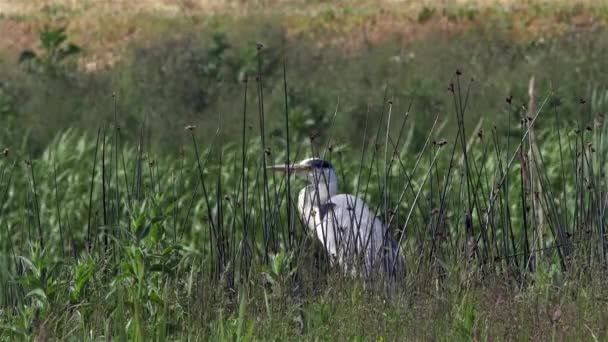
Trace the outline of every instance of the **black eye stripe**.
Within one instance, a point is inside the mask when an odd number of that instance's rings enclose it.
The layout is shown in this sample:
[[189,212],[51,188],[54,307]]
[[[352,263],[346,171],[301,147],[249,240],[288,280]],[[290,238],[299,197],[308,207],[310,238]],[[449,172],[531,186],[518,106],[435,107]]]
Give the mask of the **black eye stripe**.
[[313,159],[307,162],[308,165],[315,168],[333,168],[333,167],[328,161],[321,159]]

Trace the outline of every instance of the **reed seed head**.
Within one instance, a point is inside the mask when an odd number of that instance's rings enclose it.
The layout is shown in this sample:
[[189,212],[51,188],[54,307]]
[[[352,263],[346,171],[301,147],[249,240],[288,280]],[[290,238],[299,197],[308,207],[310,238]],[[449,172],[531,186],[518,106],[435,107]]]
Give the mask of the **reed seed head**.
[[196,127],[195,125],[188,125],[184,128],[189,131],[193,131]]
[[447,144],[447,140],[445,139],[440,139],[432,142],[436,146],[441,147]]

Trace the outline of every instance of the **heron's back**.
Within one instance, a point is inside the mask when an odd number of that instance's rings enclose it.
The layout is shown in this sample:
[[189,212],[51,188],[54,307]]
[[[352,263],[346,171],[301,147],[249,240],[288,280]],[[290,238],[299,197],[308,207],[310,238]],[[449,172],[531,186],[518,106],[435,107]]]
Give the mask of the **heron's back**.
[[352,195],[341,194],[332,197],[326,204],[319,206],[319,214],[320,221],[315,228],[317,236],[332,256],[336,258],[345,269],[352,272],[357,272],[363,265],[365,273],[369,275],[374,271],[380,269],[389,270],[393,273],[393,265],[397,264],[397,269],[402,268],[401,255],[397,263],[393,262],[399,250],[398,244],[392,237],[388,231],[363,200]]

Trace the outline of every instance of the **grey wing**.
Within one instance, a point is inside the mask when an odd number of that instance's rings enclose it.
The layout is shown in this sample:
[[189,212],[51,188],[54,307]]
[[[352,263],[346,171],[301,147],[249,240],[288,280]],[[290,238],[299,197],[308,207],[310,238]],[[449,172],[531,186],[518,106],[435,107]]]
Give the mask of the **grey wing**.
[[369,275],[378,265],[378,261],[382,260],[383,267],[386,271],[388,265],[392,264],[398,248],[397,244],[384,227],[382,223],[362,200],[351,195],[338,195],[331,198],[330,202],[320,208],[321,223],[317,228],[317,234],[323,234],[325,238],[318,237],[334,250],[328,249],[346,269],[356,272],[363,266],[365,273]]

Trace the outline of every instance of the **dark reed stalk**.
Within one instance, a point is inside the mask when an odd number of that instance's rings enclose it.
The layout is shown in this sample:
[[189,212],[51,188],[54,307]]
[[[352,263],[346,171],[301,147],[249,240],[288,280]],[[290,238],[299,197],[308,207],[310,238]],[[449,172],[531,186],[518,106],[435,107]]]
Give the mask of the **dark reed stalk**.
[[[128,213],[132,212],[132,207],[133,201],[131,187],[129,183],[127,168],[127,164],[125,158],[124,149],[120,149],[121,158],[122,162],[122,167],[124,182],[124,186],[126,193],[127,200],[126,203],[126,209]],[[131,220],[127,220],[127,223],[130,231]],[[117,185],[118,183],[118,178],[117,180]]]
[[[538,185],[537,175],[534,170],[533,166],[535,155],[536,135],[535,128],[529,126],[529,119],[535,110],[536,105],[535,96],[535,79],[533,75],[529,80],[528,89],[528,104],[522,109],[522,126],[528,127],[529,133],[527,137],[527,147],[525,150],[525,167],[526,182],[525,186],[527,198],[527,203],[526,212],[530,208],[531,215],[528,215],[530,223],[530,229],[532,233],[534,250],[540,247],[544,245],[542,219],[542,213],[538,212],[540,211],[536,194],[539,192]],[[539,260],[542,255],[537,256],[530,253],[531,258],[533,255],[535,263],[533,267],[537,267]],[[528,234],[523,237],[528,240]]]
[[[198,190],[201,184],[200,172],[197,167],[197,174],[195,179],[196,183],[195,182],[194,187],[187,210],[186,209],[186,214],[182,220],[181,227],[186,227],[191,213],[192,207],[194,206],[195,200],[198,194]],[[216,139],[219,133],[217,130],[214,136],[210,145],[209,151],[207,155],[203,161],[203,164],[207,164],[210,154],[214,147]],[[179,238],[181,240],[184,232],[182,228]],[[188,126],[187,129],[193,129],[193,126]]]
[[[432,171],[430,168],[426,173],[418,190],[414,199],[414,203],[417,201],[421,193],[425,183]],[[412,205],[409,210],[405,221],[403,226],[405,231],[410,220],[412,214],[415,207],[416,206]],[[395,268],[397,262],[400,254],[400,249],[399,249],[394,259],[392,268]],[[403,233],[398,241],[398,246],[401,246],[403,242],[403,238],[405,235]],[[437,150],[432,161],[433,165],[436,159],[439,154],[440,150]],[[402,192],[403,195],[406,192]]]
[[[506,172],[498,180],[495,184],[493,190],[498,185],[502,185],[508,177],[509,171],[515,159],[519,154],[521,148],[529,132],[529,129],[526,129],[523,135],[518,144],[513,152],[511,158],[507,158]],[[532,126],[538,118],[544,107],[544,106],[549,98],[549,96],[544,100],[534,116],[531,120]]]
[[[285,50],[283,53],[282,67],[283,75],[284,105],[285,123],[286,154],[286,165],[290,165],[290,145],[289,116],[289,110],[288,91],[287,82],[286,61]],[[286,178],[287,209],[286,216],[287,214],[288,238],[288,242],[289,250],[293,250],[294,244],[294,226],[292,218],[293,213],[292,209],[291,190],[291,183],[289,173]]]
[[[505,166],[503,166],[503,160],[499,150],[500,148],[496,134],[496,130],[493,132],[496,139],[497,158],[500,162],[500,177],[505,180],[500,182],[496,190],[493,186],[492,194],[497,193],[502,187],[503,199],[501,209],[504,219],[504,225],[503,229],[505,230],[504,239],[505,256],[517,253],[511,217],[511,210],[509,205],[510,201],[509,193],[509,176],[510,168],[508,164],[508,155],[510,151],[511,136],[510,133],[512,130],[512,117],[513,107],[512,102],[513,98],[510,94],[506,100],[508,107],[507,111],[508,115],[508,121],[506,142],[504,158],[505,158]],[[516,269],[519,269],[519,261],[515,256],[514,260]],[[511,240],[511,245],[513,252],[509,252],[509,237]],[[491,197],[489,204],[492,208],[494,203]],[[508,258],[507,260],[508,264],[510,261]]]
[[38,189],[36,181],[35,170],[34,162],[32,157],[30,154],[30,160],[28,161],[28,165],[30,172],[32,191],[34,197],[33,200],[34,211],[36,215],[36,224],[38,231],[38,236],[41,250],[45,250],[45,244],[44,233],[42,227],[39,199],[38,198]]
[[[401,234],[399,237],[399,246],[406,235],[407,229],[411,219],[413,211],[416,207],[420,212],[424,212],[419,203],[418,199],[426,181],[421,184],[417,192],[414,192],[414,188],[410,176],[416,173],[425,154],[428,148],[431,138],[435,133],[435,128],[438,121],[438,117],[437,115],[428,133],[423,146],[419,153],[412,169],[408,175],[407,170],[403,167],[408,182],[402,190],[394,207],[393,212],[397,212],[408,191],[412,192],[412,195],[409,213],[406,217],[406,221],[401,226]],[[421,241],[424,241],[421,230],[423,226],[419,224],[417,234]],[[434,163],[432,160],[427,175],[431,173]],[[390,226],[395,216],[391,216],[390,220],[388,221],[387,225]],[[440,151],[436,150],[436,155]]]
[[[120,209],[121,197],[120,192],[119,169],[119,161],[118,156],[121,149],[119,137],[120,128],[118,122],[118,112],[117,95],[114,91],[112,94],[114,109],[114,142],[113,146],[114,166],[115,190],[115,210],[114,214],[116,227],[120,226]],[[118,228],[112,233],[116,236],[118,236]],[[127,176],[125,171],[125,177]],[[128,185],[127,187],[127,193],[128,191]]]
[[[597,163],[596,182],[595,180],[597,195],[598,215],[597,220],[599,227],[599,239],[602,246],[603,256],[604,262],[606,258],[606,242],[604,238],[606,235],[606,225],[605,221],[606,211],[606,207],[602,203],[606,203],[605,178],[602,174],[602,166],[606,164],[606,154],[599,152],[604,150],[604,132],[600,126],[600,122],[594,123],[594,130],[596,133],[596,146],[595,150],[598,151],[597,158],[596,157]],[[599,120],[599,118],[595,120]]]
[[247,166],[247,131],[246,127],[247,117],[247,104],[248,82],[247,76],[243,81],[244,86],[243,105],[242,130],[241,163],[241,167],[242,197],[241,204],[242,226],[242,235],[240,259],[240,266],[241,270],[240,277],[240,281],[243,282],[243,274],[248,274],[249,267],[250,263],[247,257],[248,245],[248,215],[247,211],[248,205],[248,180],[246,168]]
[[[29,179],[23,184],[24,188],[23,191],[25,195],[24,200],[23,207],[25,216],[24,219],[27,223],[28,237],[27,241],[34,241],[32,230],[33,223],[32,222],[32,216],[30,204],[30,183]],[[22,245],[27,242],[26,241],[22,241]]]
[[[441,195],[439,200],[438,217],[442,217],[445,213],[447,209],[448,205],[448,191],[452,182],[452,171],[455,167],[455,163],[456,151],[460,137],[462,133],[460,129],[458,129],[456,135],[454,144],[452,144],[449,160],[447,173],[445,173],[443,186],[441,190]],[[429,252],[429,259],[430,261],[435,252],[436,245],[434,239],[433,239],[431,248]],[[438,227],[432,227],[433,236],[437,231]],[[431,135],[429,134],[425,143],[425,150]],[[450,90],[453,94],[453,83],[450,86]],[[434,125],[435,125],[439,117],[436,117]],[[458,231],[456,231],[456,236],[458,236]],[[453,254],[456,254],[455,250]]]
[[[200,183],[203,192],[203,196],[206,205],[209,223],[210,239],[209,241],[210,245],[211,261],[215,260],[214,259],[213,240],[215,237],[217,240],[217,232],[213,217],[212,210],[207,189],[206,188],[204,174],[202,164],[201,164],[199,151],[195,136],[194,137],[193,129],[188,129],[190,133],[194,147],[198,170],[199,171]],[[212,150],[211,147],[207,154],[206,160],[207,160]],[[216,138],[219,133],[219,131],[216,131]],[[217,273],[216,276],[220,276]]]
[[[400,170],[404,180],[403,179],[404,184],[398,188],[408,189],[410,193],[411,198],[415,197],[415,192],[413,189],[412,179],[413,179],[412,175],[404,164],[402,159],[399,157],[395,159],[397,159]],[[416,202],[416,207],[418,210],[419,217],[418,219],[418,223],[423,222],[429,222],[428,212],[430,212],[430,210],[422,205],[420,202]],[[393,214],[390,216],[398,214],[398,212],[392,211]],[[388,221],[392,223],[392,219]],[[398,223],[397,226],[401,226]]]
[[135,188],[134,192],[135,194],[135,198],[138,202],[142,200],[143,196],[142,190],[143,184],[142,185],[143,176],[142,165],[144,153],[144,135],[145,119],[144,123],[140,129],[139,142],[138,140],[137,155],[136,162],[134,166],[134,184]]
[[[471,220],[473,208],[471,189],[468,183],[470,178],[469,173],[469,167],[466,141],[465,143],[466,135],[464,125],[464,117],[463,102],[460,78],[461,73],[458,69],[456,72],[456,91],[454,88],[454,84],[451,85],[452,89],[452,94],[460,139],[465,171],[464,172],[467,184],[467,205],[466,220],[467,222]],[[472,237],[473,233],[473,229],[472,225],[465,225],[467,237]]]
[[[465,217],[465,228],[470,236],[473,248],[481,266],[485,263],[488,258],[488,249],[489,243],[486,229],[480,221],[483,216],[479,202],[478,193],[474,187],[474,170],[471,166],[472,162],[468,155],[469,144],[465,143],[466,139],[464,121],[464,117],[470,94],[473,79],[468,83],[464,97],[461,88],[460,73],[457,69],[456,75],[457,83],[457,94],[460,109],[459,117],[460,126],[462,131],[461,138],[464,165],[465,169],[464,175],[466,180],[467,198],[467,203],[468,207]],[[474,212],[476,213],[479,221],[479,232],[478,236],[474,239]],[[484,248],[480,248],[479,241],[482,240]]]
[[541,192],[542,198],[539,198],[539,204],[542,208],[541,214],[542,212],[544,214],[546,219],[549,223],[549,229],[552,235],[553,241],[561,247],[556,248],[563,272],[567,269],[565,258],[568,254],[567,248],[568,248],[564,233],[556,209],[556,207],[551,199],[555,198],[552,192],[546,172],[546,168],[542,159],[542,155],[539,149],[538,154],[539,162],[535,157],[533,160],[537,175],[539,175],[539,185],[544,191]]
[[96,173],[97,165],[97,154],[99,143],[100,136],[101,132],[101,128],[99,128],[97,133],[97,137],[95,147],[93,166],[91,174],[91,177],[89,193],[89,200],[87,220],[88,220],[87,227],[87,246],[88,252],[91,252],[93,247],[92,240],[92,229],[91,225],[92,207],[94,186],[94,182]]
[[561,200],[562,206],[561,210],[564,216],[562,225],[566,235],[572,234],[568,232],[568,222],[570,221],[568,213],[568,197],[569,197],[566,193],[566,168],[564,164],[564,154],[562,142],[562,128],[560,122],[559,111],[557,110],[558,104],[558,98],[553,98],[551,105],[552,105],[555,121],[555,129],[557,133],[557,143],[559,148],[559,152],[560,172],[559,172],[561,184],[562,184],[561,191]]
[[265,154],[267,150],[264,127],[265,125],[263,91],[262,68],[262,60],[261,51],[263,47],[262,44],[257,44],[257,60],[258,64],[256,82],[257,80],[258,102],[258,109],[259,119],[260,135],[262,147],[262,170],[263,194],[262,229],[264,241],[264,261],[266,264],[269,260],[269,251],[273,233],[272,227],[268,227],[268,208],[269,204],[268,181],[266,158]]
[[62,221],[61,220],[60,202],[59,195],[57,179],[56,156],[56,150],[53,154],[53,182],[54,186],[56,211],[58,220],[58,224],[60,236],[59,237],[61,247],[61,251],[62,257],[65,257],[64,237]]
[[[223,150],[221,146],[218,150],[218,169],[216,183],[216,221],[215,221],[217,229],[216,249],[218,252],[218,258],[216,268],[219,275],[223,274],[228,258],[225,254],[227,249],[225,244],[227,241],[224,236],[224,226],[223,221],[224,211],[223,206],[224,202],[224,198],[222,184],[222,178],[223,162],[222,158]],[[223,146],[223,141],[221,133],[220,135],[220,145]],[[218,130],[221,132],[221,121],[219,122],[220,127]]]
[[528,160],[522,149],[520,152],[520,188],[521,196],[520,196],[522,211],[523,229],[523,233],[522,237],[524,249],[523,258],[523,264],[526,270],[530,270],[530,259],[531,255],[527,253],[529,253],[530,248],[528,236],[529,226],[528,207],[528,199],[526,195],[530,190],[528,189],[529,179],[528,181],[529,174],[525,171],[528,170]]
[[390,128],[392,111],[393,105],[393,101],[389,101],[388,116],[387,120],[386,129],[384,155],[384,189],[383,196],[384,204],[383,202],[384,214],[384,224],[388,227],[387,223],[389,219],[389,199],[390,195],[389,176],[390,168],[389,170],[388,156],[389,144]]
[[[403,163],[401,155],[398,151],[403,135],[404,130],[413,102],[411,100],[407,110],[404,115],[398,134],[396,142],[388,136],[388,141],[392,148],[390,161],[386,167],[389,171],[388,172],[388,178],[387,183],[390,184],[391,183],[393,163],[397,160],[398,161],[398,165],[405,179],[402,182],[403,186],[398,186],[398,188],[404,188],[409,185],[411,191],[411,179],[409,174]],[[393,219],[392,217],[399,214],[399,211],[394,211],[389,207],[386,211],[386,224]],[[397,219],[396,226],[399,227],[399,222]],[[421,212],[421,216],[425,217],[425,214]],[[426,217],[422,219],[426,221]],[[418,206],[419,211],[421,206]]]
[[[487,174],[487,162],[489,146],[485,144],[483,144],[479,165],[478,164],[474,156],[471,160],[472,167],[476,178],[474,182],[474,192],[478,193],[477,198],[478,202],[477,204],[480,226],[480,230],[486,234],[488,246],[486,246],[487,251],[485,263],[489,263],[493,262],[494,253],[498,248],[492,249],[491,245],[496,247],[495,230],[482,219],[485,211],[487,214],[487,203],[489,203],[489,198],[485,195],[489,193],[488,185],[490,184]],[[481,132],[481,126],[482,120],[480,120],[478,125],[474,132],[477,132],[475,140],[483,143],[483,136]],[[487,235],[489,230],[491,235]],[[484,184],[484,177],[485,179],[485,187]]]
[[104,125],[102,136],[102,143],[101,150],[102,148],[101,163],[101,168],[102,182],[101,186],[102,190],[102,198],[103,222],[104,232],[103,230],[104,238],[104,249],[107,254],[109,246],[108,226],[109,222],[108,220],[107,193],[107,185],[108,187],[106,176],[107,178],[106,171],[106,128]]
[[173,197],[172,199],[173,205],[172,213],[173,243],[175,246],[177,243],[177,230],[178,222],[179,204],[180,203],[178,198],[177,185],[176,176],[174,171],[172,171],[171,176],[171,183],[172,195]]
[[[373,144],[371,160],[367,172],[367,178],[365,184],[364,194],[368,194],[371,179],[373,172],[373,168],[376,163],[376,155],[378,151],[378,144],[380,137],[380,132],[382,125],[381,123],[377,128],[374,138],[374,144]],[[388,91],[388,87],[385,86],[384,89],[379,122],[383,122],[384,118],[385,107],[388,103],[387,99]],[[355,240],[361,239],[365,239],[366,243],[365,248],[367,248],[367,245],[371,240],[369,236],[363,237],[360,236],[361,229],[357,229],[357,235],[355,236]],[[352,207],[356,207],[359,196],[358,195],[360,187],[357,184],[357,189],[355,192],[355,202]],[[361,211],[358,218],[355,218],[355,221],[360,223],[362,219],[363,211]],[[375,208],[374,213],[378,213],[378,208]]]
[[[420,152],[419,153],[415,163],[409,175],[415,174],[419,166],[423,156],[429,144],[431,138],[435,130],[436,125],[438,121],[438,117],[436,117],[430,129],[424,144]],[[402,191],[392,211],[397,212],[403,200],[408,189],[413,191],[413,184],[409,180],[411,177],[408,176],[408,182]],[[393,220],[393,216],[391,216],[387,223],[387,226],[390,226]],[[417,201],[414,201],[411,205],[412,208],[416,206]],[[404,224],[403,231],[405,231],[406,227]],[[416,194],[413,195],[416,197]]]
[[[387,167],[390,171],[391,170],[396,159],[402,167],[403,163],[401,159],[401,155],[398,150],[400,146],[406,124],[408,120],[411,108],[413,102],[411,100],[407,110],[404,114],[403,118],[398,134],[396,141],[389,136],[388,137],[388,141],[392,149],[390,161]],[[392,172],[389,172],[389,177],[392,177]]]
[[[7,203],[8,196],[11,184],[12,184],[13,176],[17,163],[18,162],[14,161],[10,167],[10,170],[7,177],[5,188],[1,197],[3,203]],[[18,272],[19,269],[16,256],[14,242],[13,244],[10,237],[14,236],[13,235],[9,223],[5,221],[6,227],[6,236],[9,237],[8,245],[10,246],[12,257],[15,267],[15,272]],[[0,219],[4,214],[4,206],[0,206]],[[5,171],[3,167],[3,181],[4,179],[4,173]]]

